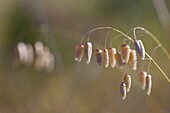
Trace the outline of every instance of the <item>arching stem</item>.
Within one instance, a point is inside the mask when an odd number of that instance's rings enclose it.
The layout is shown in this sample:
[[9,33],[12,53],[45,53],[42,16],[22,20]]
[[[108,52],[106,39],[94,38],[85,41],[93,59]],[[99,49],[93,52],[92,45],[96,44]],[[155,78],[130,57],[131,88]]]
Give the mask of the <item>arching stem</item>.
[[[150,32],[144,28],[140,27],[135,27],[134,30],[134,35],[136,38],[135,33],[135,31],[138,29],[143,31],[151,37],[160,47],[168,58],[170,61],[170,56],[168,52],[158,39]],[[150,55],[146,52],[145,51],[146,56],[150,59],[152,60],[152,61],[155,65],[160,71],[162,73],[169,83],[170,83],[170,79],[168,77],[160,67]]]
[[140,27],[136,27],[135,29],[139,29],[143,31],[151,37],[156,43],[160,45],[160,47],[163,51],[169,60],[170,60],[170,54],[168,52],[158,39],[150,32],[144,28]]
[[93,29],[87,32],[82,38],[80,42],[81,43],[82,43],[84,38],[89,34],[92,34],[94,31],[99,30],[112,30],[117,32],[121,34],[133,42],[134,42],[130,37],[121,31],[117,29],[110,27],[99,27],[94,29]]

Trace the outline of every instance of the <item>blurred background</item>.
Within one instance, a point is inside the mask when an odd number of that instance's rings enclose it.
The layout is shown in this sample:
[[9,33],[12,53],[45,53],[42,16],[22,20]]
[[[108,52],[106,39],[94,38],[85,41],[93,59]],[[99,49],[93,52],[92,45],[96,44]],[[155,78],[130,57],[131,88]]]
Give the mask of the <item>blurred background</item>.
[[[102,26],[110,26],[118,29],[126,33],[132,28],[138,26],[142,26],[154,34],[170,53],[169,43],[170,41],[170,0],[85,0],[0,0],[0,112],[3,113],[125,113],[170,113],[170,85],[157,68],[152,63],[149,72],[152,76],[153,83],[151,95],[147,96],[145,92],[141,88],[138,79],[138,73],[142,70],[147,70],[148,61],[138,61],[138,70],[134,72],[128,67],[122,69],[116,68],[113,69],[110,67],[106,69],[105,67],[96,65],[94,58],[93,56],[92,61],[88,66],[85,62],[85,58],[81,63],[74,62],[74,48],[80,41],[83,35],[90,30]],[[37,41],[41,41],[53,54],[55,59],[55,70],[49,73],[35,69],[35,65],[27,66],[22,64],[16,66],[14,62],[15,56],[14,52],[16,45],[20,42],[29,43],[33,46]],[[132,76],[132,87],[130,93],[128,93],[127,98],[123,101],[120,94],[120,84],[122,80],[122,76],[127,73]],[[170,70],[169,72],[170,63],[168,59],[159,47],[153,57],[165,73],[170,77]],[[156,44],[150,37],[140,32],[138,33],[143,34],[141,38],[148,53],[151,54]],[[90,39],[95,49],[101,38],[106,36],[107,31],[96,31],[91,37]],[[107,47],[110,46],[110,41],[117,35],[115,31],[108,36]],[[118,49],[122,40],[121,38],[113,41],[113,46]],[[104,39],[99,47],[102,49],[104,48]],[[133,38],[132,33],[128,34]],[[86,37],[83,41],[86,42]]]

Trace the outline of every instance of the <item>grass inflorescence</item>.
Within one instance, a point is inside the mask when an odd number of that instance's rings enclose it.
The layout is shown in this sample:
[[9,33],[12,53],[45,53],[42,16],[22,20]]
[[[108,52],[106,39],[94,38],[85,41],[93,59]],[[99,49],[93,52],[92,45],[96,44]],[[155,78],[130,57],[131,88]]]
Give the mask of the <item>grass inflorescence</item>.
[[[168,77],[161,68],[152,57],[153,55],[154,54],[150,55],[146,52],[145,46],[141,39],[140,41],[138,38],[136,32],[136,30],[140,30],[151,37],[158,45],[163,51],[170,61],[170,56],[166,49],[165,49],[157,38],[150,32],[144,28],[140,27],[136,27],[129,30],[127,34],[119,30],[112,27],[98,27],[87,32],[82,38],[79,44],[76,46],[75,51],[75,61],[81,62],[84,53],[86,58],[86,63],[89,64],[91,60],[92,54],[93,53],[92,42],[90,42],[90,35],[96,31],[103,30],[108,30],[107,36],[105,38],[105,47],[102,49],[98,47],[94,49],[95,58],[96,60],[96,64],[100,65],[104,64],[106,68],[108,68],[110,64],[111,68],[119,67],[122,67],[126,65],[129,65],[134,71],[137,70],[137,61],[140,60],[142,61],[146,59],[149,59],[148,70],[146,71],[141,71],[138,76],[140,84],[141,84],[141,88],[147,92],[145,93],[149,96],[151,92],[152,80],[151,74],[149,72],[150,67],[150,63],[153,62],[155,65],[160,71],[164,76],[169,83],[170,83],[170,79]],[[128,73],[123,76],[120,87],[120,92],[123,100],[125,99],[127,94],[130,90],[132,81],[131,82],[131,77]],[[106,48],[107,39],[110,32],[111,30],[120,34],[113,38],[116,39],[122,37],[124,38],[123,42],[120,47],[121,48],[117,49],[114,47],[112,47],[112,43],[113,39],[111,40],[109,48]],[[132,38],[128,35],[132,30],[133,32],[133,37],[135,38]],[[86,43],[84,45],[83,41],[86,37],[88,38]],[[125,40],[127,40],[131,43],[125,43]],[[158,48],[156,47],[153,51],[153,53]],[[86,49],[85,49],[81,47],[86,47]],[[136,49],[131,49],[131,48],[135,48]],[[100,42],[98,43],[101,43],[101,39]]]

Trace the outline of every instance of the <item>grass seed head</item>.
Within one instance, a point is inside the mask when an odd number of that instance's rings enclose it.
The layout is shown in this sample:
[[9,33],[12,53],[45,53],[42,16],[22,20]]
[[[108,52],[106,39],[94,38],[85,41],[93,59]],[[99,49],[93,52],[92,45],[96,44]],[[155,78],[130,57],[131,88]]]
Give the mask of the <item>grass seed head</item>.
[[102,55],[103,51],[102,50],[97,48],[96,50],[95,48],[95,55],[96,63],[99,65],[103,64],[102,63],[102,59],[103,61]]
[[129,63],[133,70],[136,70],[137,68],[137,55],[135,50],[131,50],[129,59]]
[[139,42],[141,49],[141,59],[144,60],[145,58],[145,48],[142,41],[140,39]]
[[77,46],[76,44],[75,51],[75,61],[80,62],[81,62],[82,58],[83,58],[84,50],[84,45],[82,44],[78,44]]
[[125,63],[123,63],[121,58],[121,54],[118,50],[118,52],[116,52],[115,56],[116,62],[116,64],[119,68],[119,66],[123,66]]
[[111,67],[114,68],[116,64],[115,53],[116,55],[116,49],[114,48],[108,48],[109,60]]
[[128,63],[131,50],[129,45],[125,44],[121,45],[120,51],[121,53],[121,58],[123,63]]
[[109,50],[105,49],[103,51],[103,61],[106,68],[109,66],[109,56],[108,51]]
[[26,64],[27,62],[28,56],[27,45],[23,42],[19,42],[17,46],[17,50],[19,55],[19,62],[22,64]]
[[145,89],[148,96],[149,96],[151,92],[152,82],[151,75],[149,73],[146,78],[146,85]]
[[140,40],[135,40],[134,44],[137,52],[143,61],[145,58],[145,48],[142,41]]
[[86,59],[86,63],[89,64],[91,60],[92,54],[92,43],[91,42],[87,42],[84,46],[84,51]]
[[126,97],[127,93],[126,88],[126,84],[123,82],[121,82],[120,89],[120,93],[122,97],[123,101]]
[[141,88],[144,90],[146,86],[146,82],[147,72],[143,71],[142,70],[139,74],[139,81],[141,85]]
[[131,77],[131,76],[127,74],[123,76],[123,80],[126,85],[126,91],[129,92],[131,88],[131,82],[132,84]]

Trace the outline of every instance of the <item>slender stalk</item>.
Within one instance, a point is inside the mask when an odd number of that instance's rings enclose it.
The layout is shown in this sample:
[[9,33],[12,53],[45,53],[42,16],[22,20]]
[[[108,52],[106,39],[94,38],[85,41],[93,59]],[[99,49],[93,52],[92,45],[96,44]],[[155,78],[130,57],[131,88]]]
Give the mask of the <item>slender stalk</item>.
[[169,60],[170,60],[170,54],[168,52],[158,39],[150,32],[144,28],[140,27],[136,27],[135,29],[139,29],[143,31],[149,35],[156,43],[160,45],[160,47],[163,51]]
[[[151,56],[152,58],[153,56],[156,51],[160,46],[161,45],[157,45],[153,50]],[[151,62],[153,60],[150,60],[148,64],[148,68],[147,72],[149,73]]]
[[117,29],[110,27],[100,27],[93,29],[87,32],[82,38],[80,42],[81,43],[82,43],[84,38],[89,34],[93,33],[94,31],[101,30],[105,30],[103,29],[108,30],[112,30],[117,32],[121,34],[133,42],[134,42],[130,37],[121,31]]
[[[128,39],[133,42],[135,42],[131,37],[119,30],[111,27],[100,27],[93,29],[87,32],[82,38],[80,42],[81,44],[83,40],[88,34],[88,38],[90,38],[90,36],[94,31],[101,30],[111,30],[115,31],[119,33],[123,36],[124,36]],[[141,27],[135,27],[134,29],[133,27],[133,32],[135,40],[137,39],[136,34],[136,30],[138,29],[143,31],[147,34],[152,37],[155,42],[159,45],[160,45],[161,48],[168,58],[170,61],[170,56],[166,49],[165,48],[155,36],[147,30]],[[146,56],[151,60],[152,60],[152,61],[164,76],[167,80],[170,84],[170,79],[168,77],[161,68],[150,55],[146,52],[145,51]],[[132,30],[131,28],[130,32]],[[119,35],[118,37],[120,37]]]
[[107,45],[107,41],[110,31],[110,30],[109,30],[106,36],[105,43],[105,49]]
[[134,36],[135,40],[137,40],[136,33],[136,28],[134,28],[133,31]]
[[[142,27],[136,27],[136,28],[134,28],[134,34],[136,29],[138,29],[144,31],[146,34],[148,34],[160,47],[168,58],[170,60],[170,55],[168,52],[165,48],[161,43],[152,33],[147,30],[145,28],[142,28]],[[149,54],[146,52],[145,53],[148,58],[150,58],[155,65],[160,71],[164,76],[170,84],[170,80],[167,75],[164,72],[156,62],[151,56],[149,56]],[[135,35],[135,34],[134,35]]]
[[144,53],[146,54],[148,58],[150,58],[155,65],[160,71],[162,73],[169,83],[170,83],[170,79],[168,77],[161,68],[155,61],[151,56],[150,57],[148,53]]

